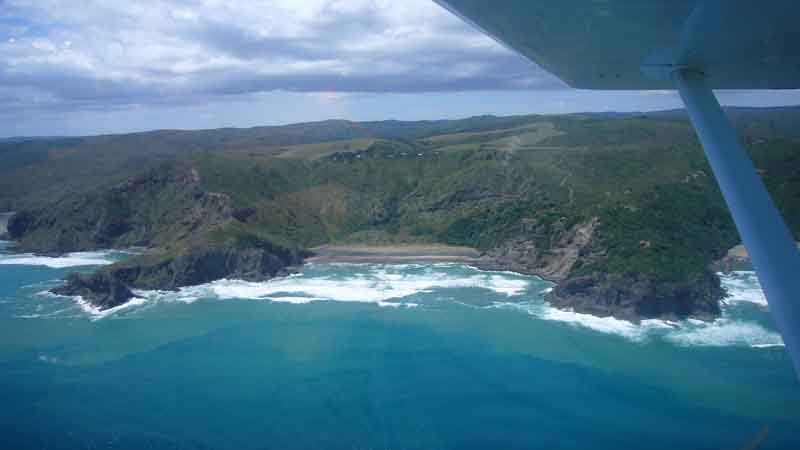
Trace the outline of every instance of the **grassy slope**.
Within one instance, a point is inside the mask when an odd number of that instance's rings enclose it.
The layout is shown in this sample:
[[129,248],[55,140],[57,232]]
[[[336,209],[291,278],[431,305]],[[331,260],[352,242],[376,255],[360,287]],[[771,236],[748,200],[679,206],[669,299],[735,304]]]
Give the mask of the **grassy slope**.
[[[535,216],[549,225],[565,219],[568,225],[595,216],[601,218],[598,236],[609,257],[575,268],[575,274],[594,272],[623,273],[637,272],[657,280],[684,280],[703,276],[706,265],[739,239],[690,126],[683,121],[636,117],[596,119],[577,116],[555,118],[555,128],[561,132],[508,151],[508,139],[527,134],[529,129],[440,137],[413,142],[379,142],[365,152],[287,163],[265,158],[257,165],[226,154],[205,161],[217,171],[224,166],[229,172],[217,179],[206,177],[209,189],[225,191],[245,203],[270,211],[248,226],[278,234],[305,245],[352,240],[354,236],[401,236],[403,240],[432,241],[491,248],[514,231],[518,220]],[[799,142],[767,134],[764,138],[748,136],[754,157],[792,227],[800,230],[800,215],[792,206],[800,195]],[[245,180],[249,187],[226,185],[223,180]],[[281,188],[267,194],[265,186]]]
[[[368,122],[354,122],[338,120],[267,127],[258,127],[242,129],[232,128],[193,131],[165,130],[119,135],[112,135],[72,138],[24,138],[0,141],[0,211],[43,205],[86,192],[102,184],[114,183],[166,161],[207,152],[236,152],[255,155],[279,154],[298,146],[331,142],[353,140],[353,145],[362,145],[358,140],[377,138],[417,138],[466,130],[494,130],[517,126],[530,121],[530,117],[500,117],[486,116],[457,120],[404,122],[392,121]],[[310,154],[317,153],[311,145]]]
[[[599,216],[598,238],[608,257],[577,265],[574,272],[640,273],[657,280],[686,280],[702,276],[708,263],[739,240],[690,125],[674,113],[609,117],[591,115],[509,118],[476,118],[459,121],[403,123],[378,122],[355,125],[346,121],[292,126],[271,137],[261,129],[208,131],[186,144],[186,134],[121,137],[95,138],[116,143],[120,155],[109,156],[97,147],[51,151],[50,159],[19,164],[12,177],[52,171],[56,180],[59,174],[49,161],[63,162],[70,172],[79,161],[92,160],[88,167],[115,168],[101,176],[103,182],[134,172],[126,148],[141,144],[155,160],[176,157],[199,172],[203,190],[229,194],[235,211],[253,211],[245,219],[232,221],[218,231],[215,239],[266,239],[287,246],[310,246],[340,242],[442,242],[490,249],[514,233],[520,220],[533,217],[548,230]],[[742,131],[755,161],[792,228],[800,231],[800,211],[795,207],[800,196],[800,140],[785,125],[787,116],[800,115],[796,110],[781,110],[749,123]],[[37,203],[48,197],[48,190],[30,184],[25,198]],[[544,239],[536,244],[546,249],[551,243]]]

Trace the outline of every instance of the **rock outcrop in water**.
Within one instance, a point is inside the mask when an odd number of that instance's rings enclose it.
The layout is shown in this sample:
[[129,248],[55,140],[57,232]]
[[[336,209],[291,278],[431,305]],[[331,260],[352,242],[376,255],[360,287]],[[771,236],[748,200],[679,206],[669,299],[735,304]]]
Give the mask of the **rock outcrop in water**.
[[224,278],[260,281],[287,273],[290,267],[301,264],[308,252],[276,244],[256,232],[236,228],[254,214],[254,210],[243,208],[234,210],[231,199],[227,194],[210,192],[203,188],[197,170],[181,164],[168,164],[153,169],[103,190],[75,198],[55,209],[25,210],[14,215],[9,222],[9,234],[17,241],[16,250],[53,254],[102,248],[150,247],[145,253],[101,269],[91,274],[70,274],[65,285],[52,291],[62,295],[79,295],[94,305],[104,309],[120,305],[133,296],[131,289],[149,289],[170,290]]
[[302,264],[304,258],[310,256],[308,252],[288,249],[261,241],[256,248],[240,248],[212,243],[197,244],[175,252],[163,251],[143,255],[105,267],[91,274],[70,273],[65,285],[53,289],[53,293],[72,296],[79,295],[94,305],[104,309],[120,305],[134,296],[132,289],[161,290],[175,290],[181,287],[200,284],[224,278],[231,278],[252,281],[262,281],[278,276],[289,274],[293,267]]
[[54,288],[52,292],[58,295],[73,296],[80,296],[86,301],[101,309],[106,309],[121,305],[134,296],[130,289],[115,276],[113,272],[101,270],[96,272],[87,274],[81,273],[70,273],[67,277],[65,285]]
[[620,319],[637,322],[641,319],[658,318],[675,320],[690,317],[702,320],[713,320],[720,315],[719,301],[725,294],[716,275],[710,272],[704,279],[691,282],[659,282],[643,277],[596,274],[571,278],[563,281],[545,296],[545,300],[557,308],[570,309],[576,312],[603,317],[610,316]]
[[[689,123],[654,117],[528,117],[498,129],[484,118],[461,122],[457,129],[431,124],[382,123],[393,136],[323,142],[307,136],[308,127],[291,127],[291,140],[247,139],[251,131],[211,130],[196,135],[204,142],[200,147],[169,133],[141,140],[141,136],[117,136],[96,140],[82,153],[70,146],[40,154],[45,162],[10,172],[0,163],[7,208],[22,210],[9,224],[20,251],[54,253],[105,248],[145,247],[146,254],[104,269],[126,287],[172,288],[220,277],[256,278],[270,274],[293,258],[280,258],[273,264],[256,243],[275,242],[286,248],[312,248],[328,244],[446,244],[474,248],[482,257],[474,263],[483,267],[540,275],[559,284],[547,299],[557,307],[635,320],[645,317],[714,317],[722,293],[708,266],[738,242],[738,236]],[[800,179],[793,170],[800,158],[794,143],[764,130],[752,130],[753,136],[766,139],[751,154],[777,198],[788,202],[798,198]],[[75,177],[70,189],[50,174],[74,175],[75,167],[96,169],[124,149],[130,149],[104,177]],[[162,143],[176,146],[167,156],[156,151]],[[800,230],[800,215],[787,214],[795,230]],[[85,285],[102,286],[102,278],[83,280]],[[408,132],[423,125],[427,132]]]
[[[490,262],[481,265],[485,268],[511,270],[540,276],[556,283],[556,287],[545,296],[545,300],[554,307],[602,317],[610,316],[635,322],[647,318],[679,319],[689,317],[705,320],[712,320],[720,315],[719,302],[725,294],[715,273],[709,271],[700,279],[683,282],[673,282],[661,280],[639,273],[626,274],[578,273],[574,270],[578,265],[586,265],[605,257],[607,250],[594,236],[600,219],[593,217],[587,221],[568,228],[557,228],[545,234],[540,224],[534,219],[522,221],[512,238],[487,253]],[[543,238],[555,242],[548,248],[540,249],[537,245]]]

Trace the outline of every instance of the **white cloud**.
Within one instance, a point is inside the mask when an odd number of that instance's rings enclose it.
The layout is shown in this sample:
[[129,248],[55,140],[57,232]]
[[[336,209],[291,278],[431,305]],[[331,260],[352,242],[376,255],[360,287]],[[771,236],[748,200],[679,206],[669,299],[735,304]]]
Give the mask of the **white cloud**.
[[68,0],[7,0],[4,6],[16,23],[16,33],[0,46],[0,86],[20,86],[46,92],[66,102],[83,101],[126,103],[212,95],[280,90],[308,92],[419,92],[482,89],[510,90],[558,86],[554,78],[466,25],[429,0],[253,0],[188,0],[117,2],[85,0],[78,5]]
[[[138,130],[164,126],[185,128],[252,125],[342,117],[360,119],[453,117],[472,114],[609,110],[628,111],[680,107],[680,98],[672,91],[619,93],[573,90],[529,62],[476,31],[429,0],[26,0],[0,0],[0,136],[19,134],[71,134]],[[753,105],[796,104],[800,91],[783,92],[720,92],[723,103]]]

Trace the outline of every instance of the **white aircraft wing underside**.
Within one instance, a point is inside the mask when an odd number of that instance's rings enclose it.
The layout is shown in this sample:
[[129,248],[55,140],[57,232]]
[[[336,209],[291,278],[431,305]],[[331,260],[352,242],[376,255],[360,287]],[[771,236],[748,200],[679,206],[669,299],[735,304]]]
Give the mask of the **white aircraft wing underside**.
[[588,89],[670,89],[674,87],[669,74],[676,68],[688,68],[702,72],[708,85],[715,89],[777,89],[800,88],[800,24],[800,2],[793,0],[509,0],[496,1],[475,0],[434,0],[444,7],[560,78],[572,87]]

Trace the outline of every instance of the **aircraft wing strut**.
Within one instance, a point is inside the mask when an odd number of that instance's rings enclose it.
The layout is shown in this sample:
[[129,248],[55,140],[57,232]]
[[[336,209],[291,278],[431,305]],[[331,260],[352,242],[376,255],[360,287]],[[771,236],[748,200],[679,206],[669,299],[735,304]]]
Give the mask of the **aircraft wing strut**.
[[508,0],[493,2],[481,0],[434,0],[439,4],[515,51],[532,60],[573,87],[588,89],[678,89],[754,267],[797,374],[800,374],[800,251],[733,128],[725,116],[712,89],[800,89],[800,26],[795,25],[800,13],[800,3],[793,0],[604,0]]

